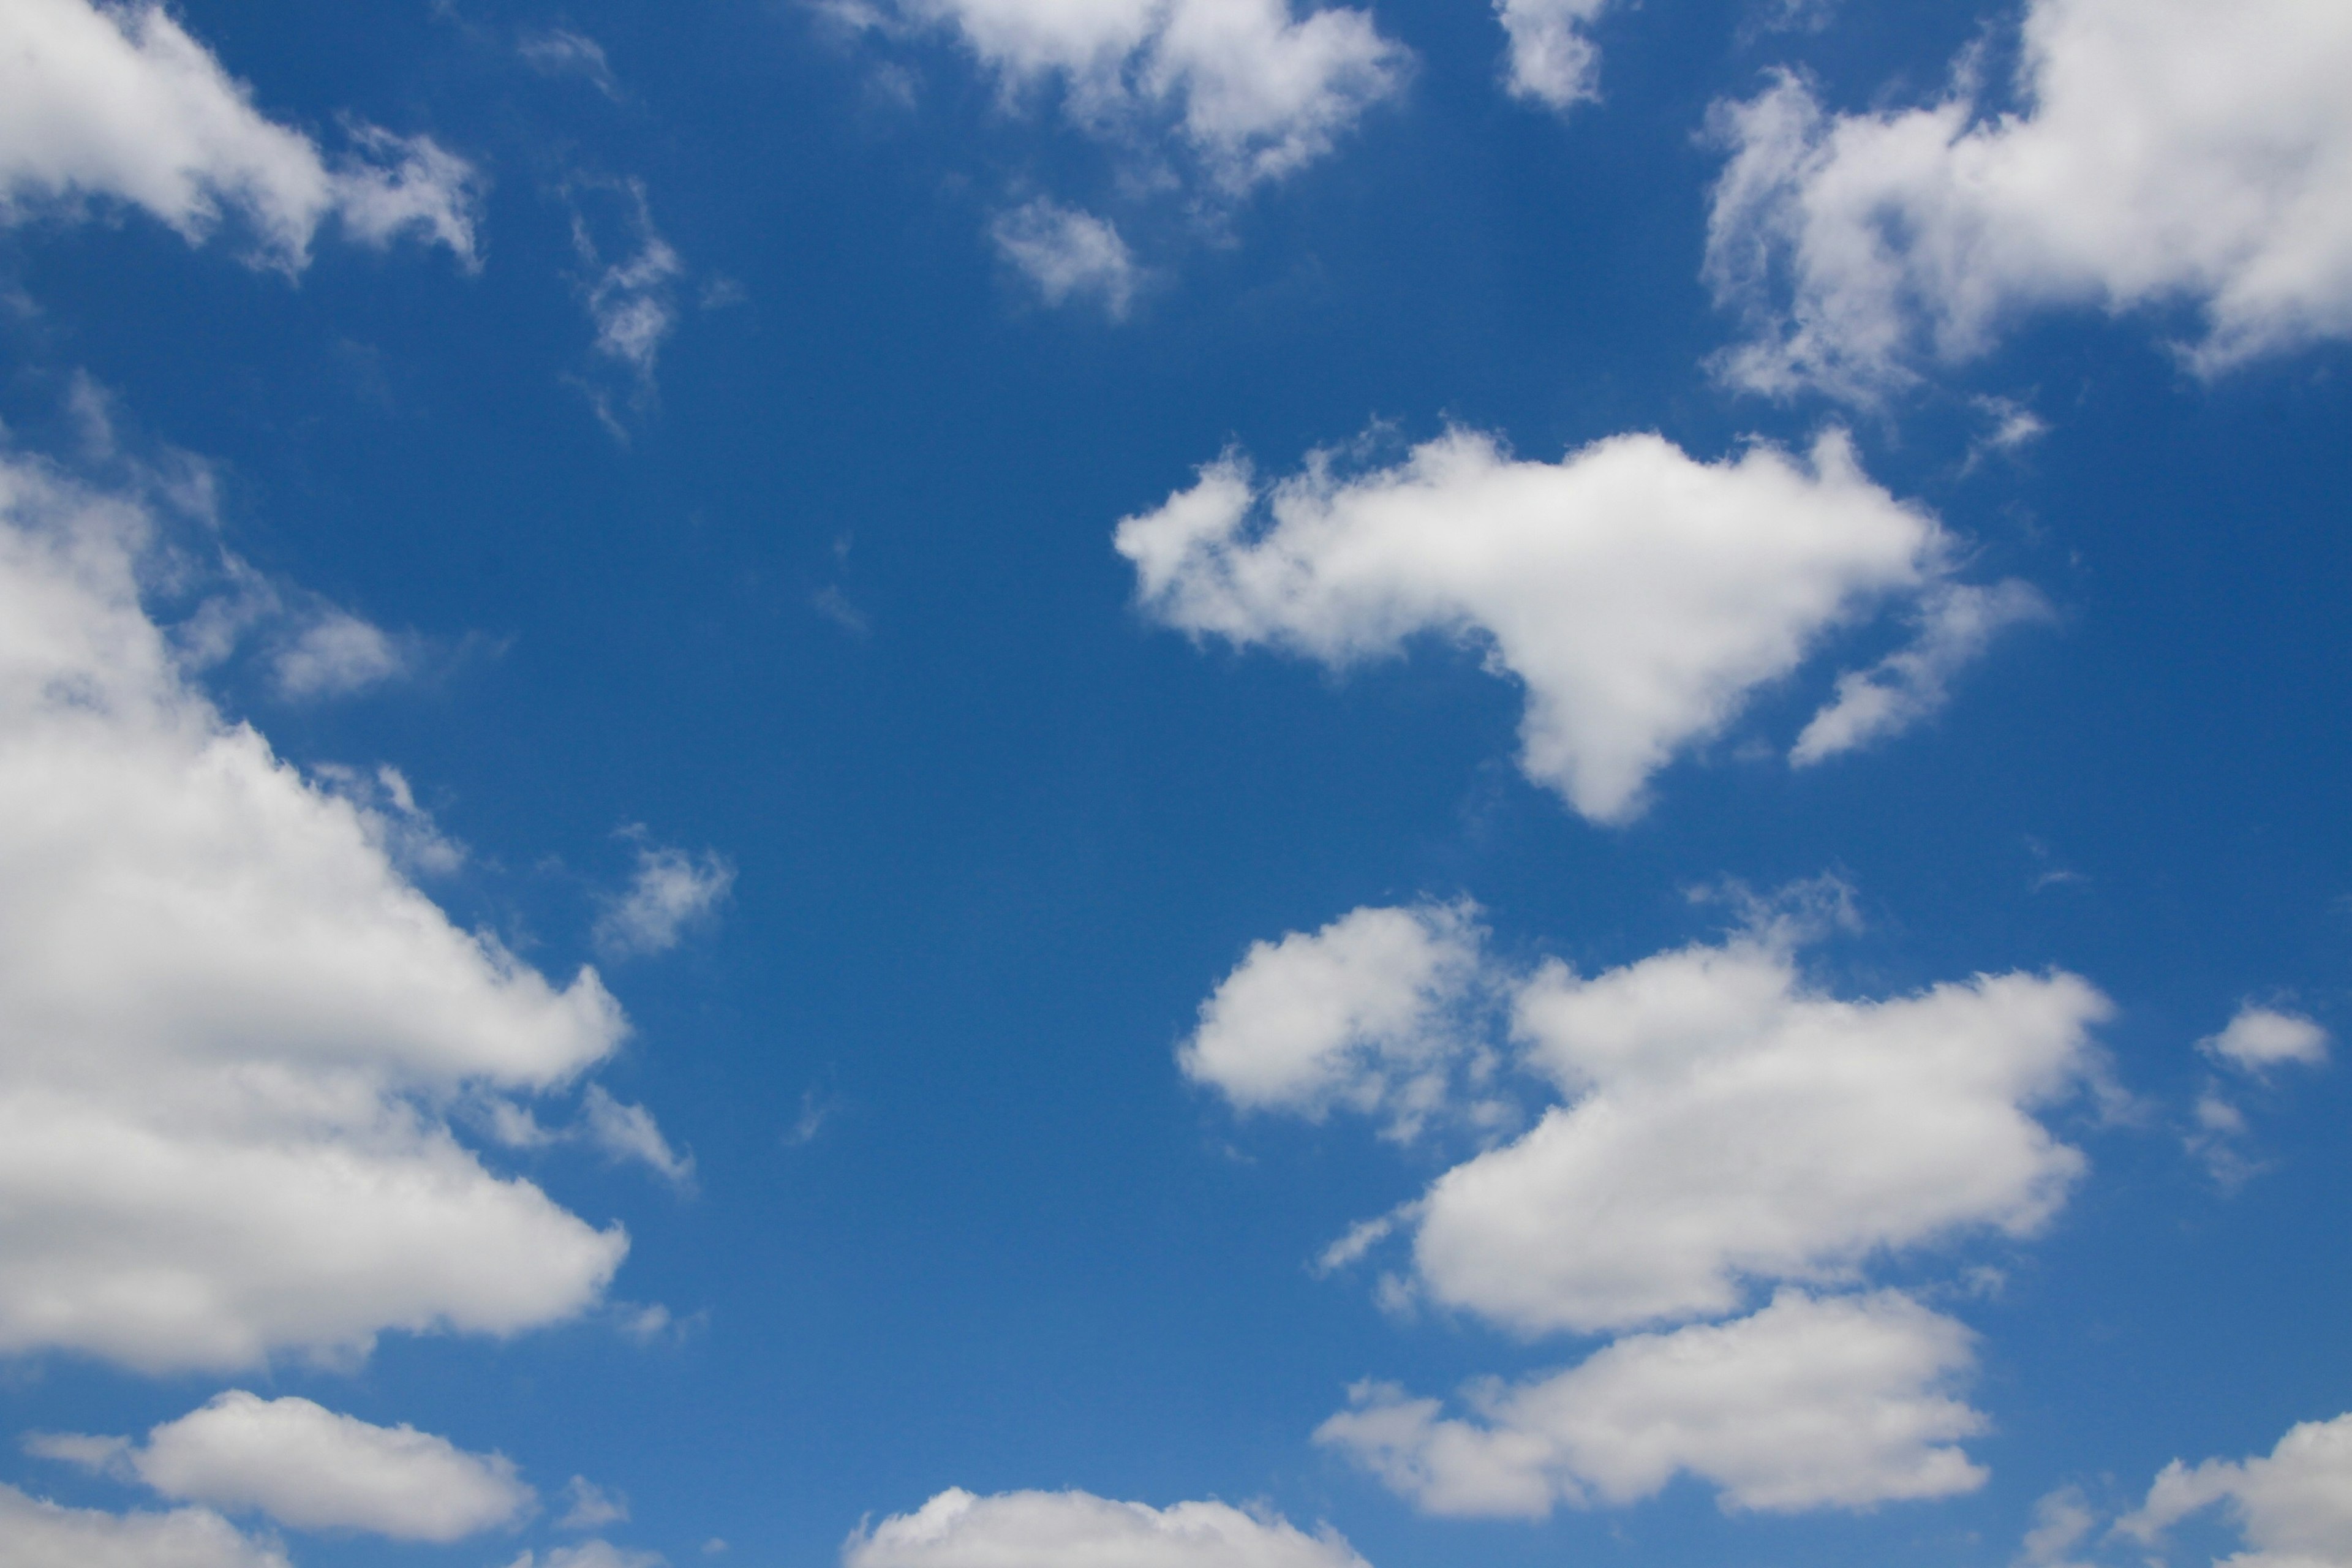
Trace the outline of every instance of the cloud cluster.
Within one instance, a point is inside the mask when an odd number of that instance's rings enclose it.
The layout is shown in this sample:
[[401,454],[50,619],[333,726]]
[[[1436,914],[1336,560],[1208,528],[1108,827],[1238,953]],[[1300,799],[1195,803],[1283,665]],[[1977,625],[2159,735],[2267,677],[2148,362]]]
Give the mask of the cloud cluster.
[[472,167],[426,137],[406,138],[355,121],[347,126],[353,151],[331,163],[307,134],[262,116],[246,89],[158,3],[96,5],[89,0],[15,0],[0,11],[0,221],[18,220],[42,205],[95,196],[141,207],[195,243],[233,212],[251,225],[260,258],[290,272],[305,267],[315,234],[331,218],[357,241],[380,247],[413,232],[442,243],[469,266],[476,258],[475,218],[479,183]]
[[1025,1491],[982,1497],[956,1488],[937,1495],[913,1514],[891,1516],[853,1535],[842,1549],[843,1568],[1366,1568],[1362,1559],[1328,1528],[1310,1536],[1278,1517],[1246,1512],[1218,1502],[1181,1502],[1163,1510],[1079,1493]]
[[1514,1065],[1560,1096],[1530,1131],[1454,1165],[1399,1213],[1358,1227],[1326,1255],[1326,1267],[1345,1267],[1400,1226],[1411,1232],[1412,1274],[1384,1286],[1531,1334],[1675,1328],[1622,1337],[1569,1371],[1514,1387],[1473,1385],[1474,1421],[1443,1416],[1440,1404],[1371,1384],[1318,1434],[1433,1512],[1525,1515],[1650,1496],[1682,1471],[1713,1482],[1728,1506],[1767,1510],[1853,1506],[1969,1489],[1983,1475],[1956,1445],[1983,1423],[1953,1392],[1974,1363],[1968,1331],[1896,1291],[1845,1295],[1874,1259],[1975,1233],[2031,1234],[2057,1210],[2084,1163],[2034,1116],[2099,1071],[2089,1032],[2110,1006],[2087,983],[2067,973],[1983,975],[1889,999],[1843,1000],[1804,982],[1796,952],[1820,920],[1798,908],[1759,907],[1744,930],[1586,978],[1556,961],[1517,973],[1486,957],[1459,910],[1360,910],[1315,934],[1257,946],[1212,999],[1182,1056],[1187,1071],[1244,1107],[1319,1115],[1339,1105],[1391,1116],[1391,1078],[1475,1051],[1479,1016],[1451,1009],[1452,998],[1480,995],[1507,1018]]
[[1300,473],[1262,489],[1240,458],[1220,459],[1157,510],[1122,521],[1114,542],[1136,568],[1141,605],[1162,623],[1196,635],[1287,648],[1339,668],[1393,653],[1424,633],[1470,643],[1526,688],[1520,766],[1593,820],[1621,823],[1643,810],[1646,782],[1677,752],[1722,731],[1756,689],[1797,669],[1826,633],[1893,601],[1918,606],[1923,637],[1914,653],[1848,680],[1800,744],[1808,763],[1890,733],[1934,707],[1956,667],[2032,597],[2022,586],[1963,591],[1949,581],[1950,542],[1934,520],[1865,478],[1843,432],[1824,434],[1804,461],[1762,443],[1722,462],[1700,463],[1655,435],[1621,435],[1549,463],[1513,459],[1486,436],[1454,429],[1387,469],[1344,477],[1320,454]]
[[125,1516],[58,1506],[0,1483],[0,1568],[54,1568],[64,1563],[79,1568],[290,1568],[287,1558],[278,1548],[247,1538],[218,1515],[204,1509],[183,1509],[162,1514],[135,1512]]
[[2032,0],[2023,20],[2017,110],[1996,113],[1968,68],[1950,94],[1927,108],[1827,115],[1804,79],[1785,74],[1754,100],[1718,108],[1715,129],[1731,155],[1713,196],[1706,271],[1719,296],[1749,310],[1758,334],[1720,363],[1731,383],[1775,395],[1809,385],[1864,401],[1906,384],[1925,361],[1956,362],[1984,352],[2005,323],[2029,309],[2075,303],[2111,310],[2185,304],[2203,317],[2191,361],[2209,371],[2314,341],[2352,337],[2352,226],[2344,223],[2342,193],[2352,184],[2352,103],[2341,88],[2352,67],[2352,11],[2311,0]]
[[154,524],[137,499],[93,492],[32,461],[0,464],[0,998],[12,1035],[0,1071],[0,1352],[79,1351],[149,1370],[252,1365],[278,1350],[331,1356],[362,1352],[383,1329],[511,1332],[578,1312],[598,1299],[628,1245],[620,1229],[595,1230],[527,1182],[494,1174],[450,1132],[449,1108],[572,1084],[618,1047],[626,1026],[593,970],[558,988],[486,936],[461,931],[398,870],[372,814],[282,763],[251,727],[227,721],[188,680],[140,597],[139,564]]
[[1094,132],[1123,137],[1167,122],[1215,184],[1235,192],[1289,173],[1324,153],[1374,103],[1396,90],[1406,69],[1407,53],[1379,33],[1368,11],[1334,7],[1295,16],[1287,0],[1103,0],[1081,5],[1049,0],[899,0],[898,14],[914,22],[948,28],[1017,96],[1058,83],[1066,109],[1076,122]]
[[1625,1504],[1654,1495],[1683,1472],[1715,1485],[1726,1507],[1777,1512],[1944,1496],[1973,1489],[1986,1476],[1954,1443],[1985,1430],[1985,1419],[1949,1391],[1973,1363],[1969,1331],[1896,1291],[1825,1300],[1790,1289],[1745,1320],[1621,1339],[1568,1371],[1513,1386],[1473,1385],[1474,1420],[1442,1416],[1438,1400],[1410,1398],[1393,1385],[1359,1384],[1350,1407],[1324,1423],[1316,1440],[1349,1454],[1423,1510],[1433,1514],[1541,1518],[1556,1505]]
[[27,1439],[28,1451],[131,1476],[165,1498],[232,1510],[256,1510],[299,1530],[357,1530],[402,1540],[446,1542],[520,1521],[537,1500],[504,1456],[467,1453],[440,1437],[404,1425],[389,1428],[362,1422],[296,1396],[266,1400],[245,1391],[229,1391],[187,1416],[154,1426],[142,1445],[115,1438],[45,1435]]

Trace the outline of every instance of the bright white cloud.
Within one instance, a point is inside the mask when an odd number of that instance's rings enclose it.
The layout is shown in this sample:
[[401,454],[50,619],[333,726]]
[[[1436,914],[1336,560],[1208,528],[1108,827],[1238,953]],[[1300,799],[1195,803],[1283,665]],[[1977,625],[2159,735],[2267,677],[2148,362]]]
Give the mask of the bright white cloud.
[[1585,32],[1612,0],[1497,0],[1496,10],[1508,38],[1506,82],[1511,93],[1562,110],[1598,96],[1599,52]]
[[2290,1063],[2314,1067],[2324,1065],[2328,1058],[2330,1039],[2326,1031],[2308,1017],[2248,1003],[2242,1006],[2221,1032],[2199,1042],[2200,1048],[2214,1058],[2242,1069],[2259,1074],[2274,1066]]
[[1994,637],[2006,627],[2050,616],[2047,601],[2029,584],[2012,580],[1989,587],[1948,584],[1926,597],[1919,605],[1917,632],[1912,643],[1867,669],[1846,672],[1838,679],[1832,699],[1808,722],[1790,753],[1793,765],[1807,766],[1904,730],[1944,706],[1954,676],[1981,657]]
[[1283,1110],[1319,1119],[1334,1106],[1390,1117],[1391,1132],[1406,1139],[1456,1098],[1457,1073],[1483,1081],[1495,1060],[1474,1020],[1464,1016],[1488,994],[1474,909],[1462,904],[1360,909],[1312,933],[1290,933],[1277,942],[1257,942],[1201,1008],[1199,1027],[1179,1050],[1179,1063],[1188,1079],[1214,1088],[1243,1110]]
[[[1596,821],[1624,821],[1643,810],[1646,781],[1676,752],[1723,730],[1755,689],[1795,671],[1824,635],[1892,599],[1922,604],[1932,628],[1937,605],[1979,605],[1947,582],[1949,542],[1934,520],[1867,479],[1842,432],[1824,434],[1805,462],[1762,443],[1722,462],[1699,463],[1655,435],[1614,437],[1551,464],[1512,459],[1487,437],[1459,429],[1420,447],[1396,468],[1345,478],[1320,454],[1300,473],[1261,490],[1244,462],[1228,456],[1155,510],[1120,522],[1115,545],[1136,566],[1141,605],[1166,624],[1194,634],[1289,648],[1337,668],[1395,653],[1418,634],[1445,637],[1483,647],[1491,667],[1524,683],[1521,768]],[[1929,709],[1969,639],[1947,634],[1908,675],[1885,668],[1859,678],[1875,718],[1825,721],[1845,744],[1888,731]]]
[[2352,1414],[2329,1421],[2297,1424],[2269,1454],[2235,1461],[2210,1459],[2193,1468],[2175,1459],[2156,1479],[2142,1508],[2118,1523],[2117,1530],[2149,1543],[2188,1515],[2222,1503],[2248,1549],[2227,1558],[2228,1568],[2344,1568],[2352,1563]]
[[1310,1536],[1278,1517],[1257,1515],[1215,1502],[1181,1502],[1163,1510],[1079,1493],[1024,1491],[982,1497],[959,1489],[940,1493],[913,1514],[895,1515],[853,1535],[842,1550],[843,1568],[1366,1568],[1362,1560],[1328,1527]]
[[279,1350],[323,1355],[362,1354],[383,1329],[509,1333],[576,1313],[596,1300],[627,1247],[620,1229],[594,1230],[526,1182],[495,1176],[451,1135],[441,1110],[458,1099],[537,1093],[572,1082],[617,1047],[626,1025],[592,970],[559,990],[487,937],[461,931],[396,869],[369,814],[283,763],[251,727],[228,723],[188,681],[139,599],[138,567],[153,523],[137,498],[92,493],[29,460],[0,459],[0,1007],[11,1041],[0,1071],[0,1352],[75,1350],[150,1370],[251,1365]]
[[1410,59],[1405,51],[1380,34],[1368,12],[1337,7],[1294,15],[1288,0],[899,0],[898,9],[913,21],[948,27],[1016,94],[1058,82],[1069,114],[1090,130],[1122,136],[1167,121],[1215,181],[1234,191],[1288,173],[1325,153],[1370,105],[1398,89]]
[[0,1568],[289,1568],[288,1559],[275,1547],[247,1538],[215,1513],[202,1509],[183,1509],[162,1514],[136,1512],[122,1516],[56,1505],[0,1484]]
[[1125,241],[1109,221],[1039,198],[998,216],[990,233],[1001,254],[1031,280],[1048,305],[1059,306],[1076,298],[1093,297],[1114,320],[1126,316],[1142,276]]
[[[688,928],[711,916],[731,890],[736,871],[728,860],[711,850],[696,857],[677,848],[639,843],[636,868],[626,891],[607,903],[592,933],[598,949],[614,958],[667,952],[677,945]],[[632,828],[631,835],[642,838],[642,828]]]
[[1851,1002],[1821,993],[1800,978],[1787,931],[1767,928],[1715,946],[1695,945],[1585,979],[1555,960],[1518,989],[1515,1022],[1528,1068],[1551,1079],[1568,1099],[1522,1137],[1446,1172],[1423,1199],[1413,1248],[1420,1285],[1434,1299],[1528,1331],[1602,1330],[1739,1310],[1749,1281],[1842,1279],[1874,1255],[1981,1228],[2028,1235],[2059,1207],[2084,1162],[2030,1114],[2075,1088],[2095,1067],[2087,1030],[2111,1009],[2090,984],[2068,973],[1983,975],[1892,999]]
[[353,154],[331,164],[308,135],[262,116],[245,88],[159,4],[92,5],[89,0],[13,0],[0,10],[0,222],[17,219],[44,204],[94,196],[137,205],[196,243],[232,211],[252,224],[262,257],[289,271],[302,268],[318,229],[331,216],[352,238],[379,247],[410,232],[437,239],[470,265],[474,259],[478,180],[471,166],[425,137],[403,138],[372,126],[352,126]]
[[295,1396],[266,1400],[245,1391],[229,1391],[187,1416],[153,1427],[143,1444],[72,1437],[34,1437],[26,1446],[37,1455],[85,1462],[103,1455],[108,1468],[122,1468],[164,1497],[236,1511],[257,1510],[284,1525],[303,1530],[357,1530],[402,1540],[446,1542],[520,1521],[535,1506],[535,1495],[503,1456],[465,1453],[443,1438],[405,1426],[376,1426]]
[[1716,126],[1732,156],[1714,195],[1706,272],[1720,296],[1752,311],[1759,334],[1721,363],[1732,382],[1775,394],[1809,384],[1864,401],[1910,379],[1923,360],[1958,361],[1985,351],[2007,322],[2028,309],[2076,303],[2115,311],[2185,303],[2204,320],[2191,358],[2208,371],[2315,341],[2352,338],[2352,10],[2328,0],[2032,0],[2024,18],[2017,111],[1995,112],[1967,70],[1948,98],[1925,109],[1827,116],[1804,81],[1786,75],[1754,100],[1719,109]]
[[1985,1419],[1950,1392],[1974,1363],[1968,1330],[1896,1292],[1824,1300],[1787,1289],[1759,1313],[1727,1323],[1622,1338],[1565,1373],[1517,1385],[1476,1384],[1468,1392],[1475,1419],[1442,1416],[1440,1403],[1373,1384],[1357,1387],[1352,1406],[1323,1424],[1317,1441],[1346,1452],[1426,1512],[1541,1518],[1557,1505],[1626,1504],[1655,1494],[1685,1471],[1716,1486],[1726,1508],[1783,1511],[1946,1496],[1976,1489],[1987,1476],[1954,1444],[1986,1429]]

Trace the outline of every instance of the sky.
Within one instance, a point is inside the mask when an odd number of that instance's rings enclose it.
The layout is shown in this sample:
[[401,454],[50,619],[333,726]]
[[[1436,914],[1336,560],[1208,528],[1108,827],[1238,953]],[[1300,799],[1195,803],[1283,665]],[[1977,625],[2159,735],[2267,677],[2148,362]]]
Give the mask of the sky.
[[2352,1568],[2352,1096],[2340,1058],[2352,1017],[2352,11],[2332,0],[2027,0],[1995,7],[1826,0],[715,0],[657,8],[531,0],[0,0],[0,1568]]

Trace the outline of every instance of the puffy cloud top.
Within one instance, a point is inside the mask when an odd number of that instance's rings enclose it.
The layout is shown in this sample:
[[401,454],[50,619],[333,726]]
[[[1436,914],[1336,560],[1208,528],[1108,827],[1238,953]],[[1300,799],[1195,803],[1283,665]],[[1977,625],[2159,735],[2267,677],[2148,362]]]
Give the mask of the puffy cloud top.
[[2194,1511],[2225,1503],[2249,1550],[2228,1558],[2231,1568],[2336,1568],[2352,1562],[2352,1413],[2327,1421],[2299,1424],[2284,1435],[2270,1454],[2235,1461],[2210,1459],[2192,1468],[2176,1459],[2157,1479],[2142,1508],[2118,1523],[2118,1529],[2148,1542]]
[[1333,1531],[1307,1534],[1278,1517],[1262,1517],[1216,1502],[1183,1501],[1163,1510],[1079,1493],[1025,1491],[982,1497],[957,1489],[940,1493],[913,1514],[892,1516],[850,1538],[843,1551],[843,1568],[1367,1568],[1363,1561]]

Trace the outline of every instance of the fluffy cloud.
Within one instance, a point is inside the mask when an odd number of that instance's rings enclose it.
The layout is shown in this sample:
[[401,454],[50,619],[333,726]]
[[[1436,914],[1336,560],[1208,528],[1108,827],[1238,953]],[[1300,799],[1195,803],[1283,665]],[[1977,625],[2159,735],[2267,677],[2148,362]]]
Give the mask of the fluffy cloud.
[[1507,36],[1507,84],[1511,93],[1562,110],[1598,96],[1598,50],[1584,33],[1612,0],[1499,0],[1496,9]]
[[331,1356],[363,1352],[382,1329],[510,1332],[573,1314],[595,1301],[627,1247],[620,1229],[594,1230],[527,1182],[496,1176],[453,1137],[443,1112],[455,1102],[541,1092],[572,1082],[617,1047],[626,1025],[592,970],[559,989],[487,937],[461,931],[395,868],[371,815],[280,761],[250,726],[230,723],[188,682],[139,596],[138,569],[154,524],[137,499],[90,493],[35,462],[0,459],[0,1007],[10,1038],[0,1062],[0,1352],[76,1350],[151,1370],[252,1365],[277,1349]]
[[2330,1040],[2326,1031],[2310,1018],[2248,1003],[2242,1006],[2221,1033],[2200,1041],[2200,1048],[2219,1061],[2258,1075],[2272,1067],[2287,1063],[2315,1067],[2326,1063]]
[[2267,1455],[2237,1461],[2211,1459],[2191,1468],[2176,1459],[2157,1479],[2142,1508],[2118,1523],[2118,1530],[2150,1543],[2183,1517],[2224,1503],[2248,1550],[2227,1558],[2230,1568],[2340,1568],[2352,1563],[2352,1414],[2329,1421],[2298,1424]]
[[1172,121],[1177,134],[1215,181],[1234,191],[1286,174],[1326,153],[1369,106],[1397,89],[1408,59],[1402,49],[1381,35],[1365,11],[1334,7],[1295,16],[1286,0],[1108,0],[1078,5],[1054,0],[899,0],[898,11],[914,21],[950,28],[1016,93],[1059,82],[1072,118],[1096,132],[1130,135],[1141,123]]
[[154,1427],[142,1446],[110,1438],[34,1437],[27,1449],[47,1457],[80,1460],[101,1459],[109,1469],[124,1469],[163,1497],[237,1510],[259,1510],[284,1525],[305,1530],[359,1530],[403,1540],[446,1542],[520,1521],[535,1504],[535,1495],[503,1456],[471,1454],[405,1425],[386,1428],[342,1415],[299,1396],[269,1400],[231,1390],[189,1415]]
[[[1320,454],[1303,472],[1261,491],[1244,463],[1229,456],[1156,510],[1121,521],[1115,545],[1136,567],[1142,606],[1165,623],[1192,633],[1294,649],[1336,668],[1397,652],[1413,636],[1431,633],[1483,647],[1491,666],[1525,684],[1521,768],[1592,819],[1622,822],[1643,810],[1645,782],[1679,750],[1721,731],[1755,689],[1796,669],[1824,634],[1892,598],[1932,606],[1972,604],[1947,581],[1949,542],[1933,519],[1867,480],[1842,432],[1824,434],[1805,463],[1761,443],[1719,463],[1699,463],[1655,435],[1618,436],[1552,464],[1512,459],[1486,437],[1459,429],[1418,447],[1397,468],[1342,478]],[[1970,640],[1948,631],[1916,657],[1917,668],[1874,671],[1841,690],[1806,759],[1895,730],[1930,708]]]
[[199,1509],[182,1509],[165,1514],[134,1513],[126,1516],[61,1507],[0,1484],[0,1568],[289,1568],[288,1560],[278,1550],[247,1538],[216,1514]]
[[1060,305],[1075,298],[1093,296],[1114,321],[1126,316],[1141,275],[1126,243],[1109,221],[1039,198],[998,216],[990,233],[1001,254],[1031,280],[1048,305]]
[[1428,1512],[1542,1518],[1556,1505],[1623,1504],[1654,1495],[1685,1471],[1715,1485],[1726,1508],[1783,1511],[1946,1496],[1977,1488],[1986,1477],[1953,1443],[1985,1430],[1985,1419],[1949,1392],[1974,1363],[1967,1330],[1896,1292],[1822,1300],[1790,1289],[1748,1319],[1620,1340],[1567,1372],[1515,1386],[1474,1385],[1468,1394],[1477,1419],[1442,1417],[1440,1403],[1373,1384],[1354,1389],[1353,1407],[1326,1421],[1317,1441],[1346,1452]]
[[1391,1118],[1391,1131],[1407,1138],[1452,1098],[1458,1067],[1482,1079],[1494,1058],[1460,1016],[1484,997],[1486,985],[1474,910],[1465,905],[1360,909],[1311,934],[1291,932],[1277,942],[1257,942],[1201,1008],[1199,1026],[1178,1052],[1186,1077],[1217,1089],[1239,1109],[1289,1110],[1319,1120],[1334,1104]]
[[1801,980],[1787,931],[1767,928],[1713,946],[1691,946],[1586,979],[1553,961],[1517,991],[1514,1020],[1528,1068],[1551,1079],[1567,1098],[1524,1136],[1444,1173],[1423,1199],[1413,1248],[1417,1277],[1431,1297],[1527,1331],[1604,1330],[1738,1310],[1748,1281],[1842,1279],[1874,1254],[1983,1227],[2030,1234],[2059,1206],[2084,1162],[2029,1113],[2074,1089],[2095,1066],[2087,1030],[2110,1010],[2096,990],[2071,974],[1980,976],[1896,998],[1852,1002],[1820,993]]
[[2180,302],[2201,311],[2204,329],[2192,358],[2209,371],[2315,340],[2352,337],[2352,230],[2341,195],[2352,183],[2352,11],[2326,0],[2032,0],[2024,17],[2017,111],[1994,112],[1966,69],[1950,95],[1926,109],[1827,116],[1804,81],[1786,75],[1754,100],[1719,110],[1716,127],[1732,154],[1714,196],[1706,270],[1719,294],[1753,312],[1759,335],[1722,362],[1732,382],[1775,394],[1809,384],[1864,400],[1909,380],[1922,360],[1958,361],[1984,351],[2005,322],[2029,308],[2079,303],[2115,311]]
[[1163,1510],[1077,1492],[1018,1492],[982,1497],[957,1489],[940,1493],[913,1514],[892,1516],[853,1535],[843,1549],[843,1568],[1366,1568],[1362,1560],[1328,1527],[1310,1536],[1277,1517],[1263,1517],[1215,1502],[1181,1502]]
[[425,137],[403,138],[372,126],[352,126],[353,154],[331,165],[308,135],[260,115],[244,87],[159,4],[94,5],[89,0],[14,0],[0,11],[0,221],[19,218],[36,204],[92,195],[137,205],[196,242],[232,210],[251,224],[262,256],[288,271],[302,268],[318,229],[331,216],[351,237],[379,247],[407,232],[428,235],[469,264],[475,259],[476,176],[470,166]]
[[[638,843],[635,871],[625,892],[609,901],[593,927],[593,937],[600,951],[614,958],[657,953],[676,947],[689,926],[710,916],[731,890],[735,874],[732,865],[713,851],[696,858],[679,849]],[[629,834],[642,840],[643,828],[631,828]]]

